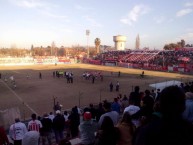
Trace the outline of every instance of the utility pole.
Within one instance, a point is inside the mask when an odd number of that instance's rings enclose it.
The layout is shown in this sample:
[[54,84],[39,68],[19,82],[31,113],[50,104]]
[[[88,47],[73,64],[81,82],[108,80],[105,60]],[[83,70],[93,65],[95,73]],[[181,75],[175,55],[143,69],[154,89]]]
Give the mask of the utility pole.
[[90,30],[86,30],[87,42],[87,57],[88,59],[90,54],[89,47],[89,38]]
[[53,96],[53,109],[55,113],[55,111],[56,99],[58,97]]

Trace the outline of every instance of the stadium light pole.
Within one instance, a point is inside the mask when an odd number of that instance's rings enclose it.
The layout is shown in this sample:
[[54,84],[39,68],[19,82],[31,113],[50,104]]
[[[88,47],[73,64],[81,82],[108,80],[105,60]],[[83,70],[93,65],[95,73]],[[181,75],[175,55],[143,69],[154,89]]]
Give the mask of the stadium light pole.
[[89,38],[90,30],[86,30],[87,42],[87,57],[88,59],[90,54],[89,47]]

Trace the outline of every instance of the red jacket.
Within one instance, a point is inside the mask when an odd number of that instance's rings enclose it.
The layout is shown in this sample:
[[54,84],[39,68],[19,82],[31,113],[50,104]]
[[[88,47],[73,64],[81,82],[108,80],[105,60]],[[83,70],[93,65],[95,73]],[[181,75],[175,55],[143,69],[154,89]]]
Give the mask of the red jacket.
[[5,131],[3,127],[0,126],[0,145],[4,145],[2,144],[7,143],[9,144],[9,140],[8,139]]

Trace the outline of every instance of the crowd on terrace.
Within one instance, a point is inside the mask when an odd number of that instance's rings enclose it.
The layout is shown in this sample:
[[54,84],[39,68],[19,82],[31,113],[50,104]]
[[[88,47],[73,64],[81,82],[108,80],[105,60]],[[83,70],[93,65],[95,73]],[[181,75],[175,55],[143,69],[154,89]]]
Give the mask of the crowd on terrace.
[[101,62],[118,62],[127,63],[140,64],[147,63],[153,65],[161,66],[166,65],[164,66],[172,65],[184,64],[191,64],[193,61],[193,51],[191,50],[164,50],[166,51],[158,50],[128,50],[126,51],[111,51],[105,52],[99,55],[94,59],[97,60],[101,60]]
[[[80,138],[80,142],[79,145],[174,145],[193,145],[193,82],[189,82],[178,86],[171,86],[167,87],[161,91],[159,90],[140,90],[140,86],[135,86],[134,91],[124,95],[119,94],[119,96],[114,98],[114,102],[110,102],[105,100],[96,106],[92,104],[82,110],[76,106],[73,107],[69,115],[67,111],[62,111],[58,102],[55,107],[54,105],[55,112],[46,113],[39,117],[35,114],[32,114],[32,119],[26,125],[16,118],[14,124],[10,126],[9,134],[11,139],[13,139],[14,145],[36,145],[40,144],[45,145],[50,145],[56,142],[58,145],[69,145],[71,144],[70,140],[74,138]],[[0,144],[9,143],[5,135],[3,128],[0,128]],[[55,137],[54,141],[50,139],[53,133]]]

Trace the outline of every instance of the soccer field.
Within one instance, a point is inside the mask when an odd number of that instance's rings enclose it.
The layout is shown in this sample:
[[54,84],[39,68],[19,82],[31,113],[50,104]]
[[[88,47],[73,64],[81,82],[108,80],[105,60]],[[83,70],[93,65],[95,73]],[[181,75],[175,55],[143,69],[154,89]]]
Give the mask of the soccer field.
[[[1,93],[0,94],[0,110],[4,110],[8,108],[18,107],[20,111],[22,119],[28,119],[32,113],[36,113],[41,116],[43,113],[53,111],[54,97],[56,102],[58,101],[63,106],[62,109],[64,110],[69,109],[76,105],[82,107],[86,106],[90,103],[97,104],[101,101],[106,99],[108,100],[112,100],[120,94],[124,95],[125,93],[128,97],[134,86],[139,85],[142,92],[146,89],[154,89],[149,87],[149,83],[150,84],[166,81],[174,80],[186,82],[187,81],[193,81],[192,76],[171,73],[148,71],[145,70],[145,78],[140,78],[139,75],[141,74],[142,70],[124,68],[116,67],[100,66],[84,64],[67,64],[65,65],[44,65],[22,66],[0,66],[0,72],[2,75],[0,82]],[[96,79],[94,85],[91,80],[85,80],[81,75],[86,71],[94,72],[92,71],[102,72],[104,78],[102,82],[99,78]],[[53,71],[64,71],[73,72],[74,80],[72,84],[67,82],[65,78],[53,78]],[[120,91],[118,92],[115,91],[111,92],[109,90],[109,85],[112,81],[115,89],[116,82],[119,81],[120,85]],[[13,75],[17,86],[14,90],[9,77]],[[7,76],[8,80],[7,82],[3,81],[5,76]],[[42,79],[39,79],[39,71],[42,75]],[[121,76],[119,78],[118,75],[119,70],[121,72]],[[26,75],[29,75],[29,79],[27,79]]]

